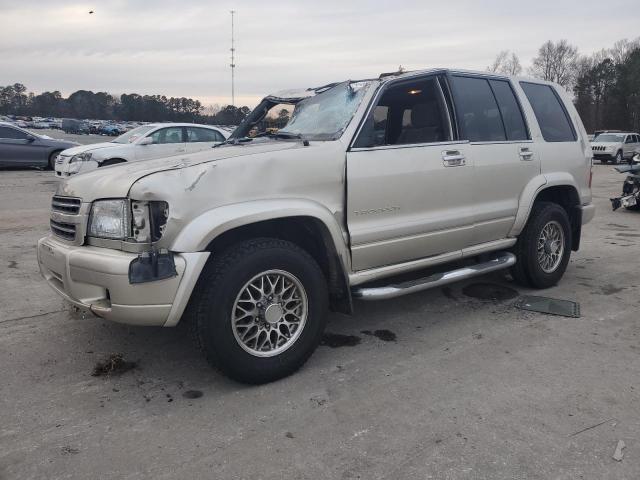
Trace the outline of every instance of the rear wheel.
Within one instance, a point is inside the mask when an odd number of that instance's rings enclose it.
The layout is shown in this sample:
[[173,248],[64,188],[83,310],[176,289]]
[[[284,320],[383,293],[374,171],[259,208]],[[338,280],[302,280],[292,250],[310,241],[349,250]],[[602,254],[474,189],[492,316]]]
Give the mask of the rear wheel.
[[241,382],[255,384],[266,383],[290,375],[302,366],[311,355],[319,343],[325,326],[328,302],[328,293],[324,275],[314,259],[306,252],[290,242],[265,238],[243,242],[213,257],[203,273],[190,307],[190,319],[192,332],[199,347],[208,361],[229,377]]
[[557,204],[549,202],[537,202],[534,206],[526,226],[518,238],[515,248],[517,262],[512,269],[513,276],[519,283],[536,288],[547,288],[556,284],[562,277],[566,269],[570,256],[572,242],[570,222],[565,210]]

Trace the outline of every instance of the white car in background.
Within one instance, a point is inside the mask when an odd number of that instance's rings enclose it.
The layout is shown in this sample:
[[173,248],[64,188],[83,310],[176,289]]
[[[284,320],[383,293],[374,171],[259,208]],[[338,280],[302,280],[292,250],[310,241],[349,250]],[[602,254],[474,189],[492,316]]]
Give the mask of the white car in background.
[[627,161],[631,164],[633,158],[640,147],[640,134],[629,132],[605,132],[599,134],[591,141],[591,145],[594,159],[599,160],[604,164],[610,162],[617,164]]
[[208,149],[226,140],[231,133],[226,130],[215,126],[184,123],[157,123],[140,126],[108,142],[79,146],[62,151],[58,156],[55,163],[55,176],[60,177],[66,177],[98,168],[125,162],[139,161],[192,153]]

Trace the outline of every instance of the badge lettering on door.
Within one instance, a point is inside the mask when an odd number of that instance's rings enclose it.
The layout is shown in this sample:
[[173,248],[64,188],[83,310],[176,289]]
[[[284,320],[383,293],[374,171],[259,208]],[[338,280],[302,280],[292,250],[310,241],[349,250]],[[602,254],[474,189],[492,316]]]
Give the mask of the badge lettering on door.
[[400,206],[390,206],[388,207],[383,207],[374,209],[370,209],[355,211],[353,212],[356,216],[376,214],[392,213],[400,210]]

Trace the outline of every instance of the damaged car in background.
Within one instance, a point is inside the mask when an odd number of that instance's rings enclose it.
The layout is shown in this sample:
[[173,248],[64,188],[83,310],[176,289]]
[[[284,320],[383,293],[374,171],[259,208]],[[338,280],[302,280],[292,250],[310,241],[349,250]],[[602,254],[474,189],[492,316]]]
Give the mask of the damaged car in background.
[[628,210],[640,210],[640,153],[637,153],[633,158],[634,162],[630,165],[619,166],[615,168],[618,172],[628,174],[623,184],[621,196],[610,199],[614,211],[622,207]]
[[213,126],[184,123],[157,123],[143,125],[133,129],[108,142],[79,146],[62,151],[55,160],[55,174],[59,177],[66,177],[98,168],[122,163],[168,157],[205,150],[227,139],[230,134],[227,130]]
[[[72,304],[105,319],[129,324],[172,327],[186,321],[206,359],[231,378],[248,383],[263,383],[285,377],[302,366],[321,341],[329,310],[351,314],[355,297],[367,301],[388,299],[507,268],[516,281],[534,288],[549,288],[562,279],[572,251],[579,250],[582,226],[594,217],[591,198],[592,152],[587,135],[568,94],[557,84],[480,72],[434,69],[386,74],[378,77],[268,95],[224,143],[200,152],[135,163],[73,176],[60,183],[52,200],[49,234],[37,243],[40,272],[53,289]],[[283,109],[291,114],[284,128],[271,128]]]

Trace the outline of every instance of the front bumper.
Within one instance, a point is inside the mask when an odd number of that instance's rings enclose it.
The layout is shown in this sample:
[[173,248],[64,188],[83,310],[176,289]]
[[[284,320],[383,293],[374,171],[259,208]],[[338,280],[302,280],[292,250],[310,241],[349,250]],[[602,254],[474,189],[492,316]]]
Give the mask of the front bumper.
[[167,279],[137,284],[130,284],[128,275],[130,262],[137,258],[137,254],[93,246],[73,246],[62,242],[50,235],[39,240],[37,249],[38,261],[41,273],[50,286],[60,295],[75,306],[105,319],[125,324],[157,326],[175,326],[180,320],[196,282],[209,255],[209,252],[184,253],[174,255],[177,276]]
[[605,160],[607,161],[615,159],[615,154],[613,153],[594,153],[592,157],[596,160],[601,160],[599,161]]

